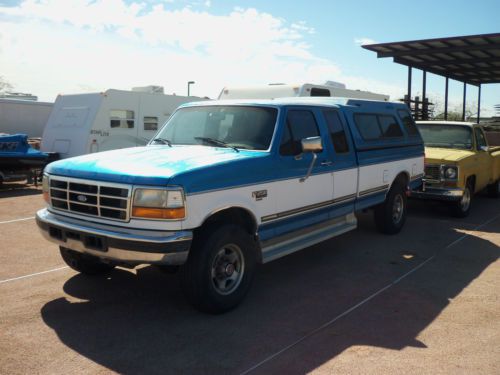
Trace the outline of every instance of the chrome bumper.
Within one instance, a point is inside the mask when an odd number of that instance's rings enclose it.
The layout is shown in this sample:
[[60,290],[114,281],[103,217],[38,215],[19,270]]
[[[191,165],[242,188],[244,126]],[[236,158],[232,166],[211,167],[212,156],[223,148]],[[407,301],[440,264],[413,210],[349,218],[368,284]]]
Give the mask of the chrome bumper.
[[427,187],[417,190],[411,190],[411,197],[422,199],[434,200],[449,201],[457,201],[461,199],[463,195],[463,190],[456,188],[435,188]]
[[113,262],[131,264],[147,264],[182,265],[187,259],[193,235],[191,231],[159,231],[135,229],[91,223],[53,214],[46,209],[42,209],[36,213],[36,222],[43,236],[48,240],[61,246],[75,251],[92,255]]

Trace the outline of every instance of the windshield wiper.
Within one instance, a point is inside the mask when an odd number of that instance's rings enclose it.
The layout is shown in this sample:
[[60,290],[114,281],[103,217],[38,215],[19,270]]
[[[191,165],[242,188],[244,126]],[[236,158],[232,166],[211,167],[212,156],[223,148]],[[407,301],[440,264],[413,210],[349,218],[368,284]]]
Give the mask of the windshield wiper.
[[217,139],[206,137],[194,137],[195,140],[205,142],[212,145],[217,146],[219,146],[233,149],[237,152],[239,152],[239,150],[237,147],[229,145],[229,144],[223,141]]
[[170,140],[163,138],[156,138],[151,141],[153,142],[157,142],[162,144],[166,144],[170,147],[172,147],[172,144]]

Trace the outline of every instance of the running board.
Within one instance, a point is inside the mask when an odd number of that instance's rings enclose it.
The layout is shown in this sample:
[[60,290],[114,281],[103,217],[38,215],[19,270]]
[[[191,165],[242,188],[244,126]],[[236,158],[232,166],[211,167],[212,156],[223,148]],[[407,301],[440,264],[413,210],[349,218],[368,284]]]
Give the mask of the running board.
[[262,243],[262,262],[266,263],[284,256],[311,246],[339,235],[354,229],[357,227],[357,220],[354,214],[351,213],[340,218],[337,218],[306,229],[284,235],[277,238],[266,241]]

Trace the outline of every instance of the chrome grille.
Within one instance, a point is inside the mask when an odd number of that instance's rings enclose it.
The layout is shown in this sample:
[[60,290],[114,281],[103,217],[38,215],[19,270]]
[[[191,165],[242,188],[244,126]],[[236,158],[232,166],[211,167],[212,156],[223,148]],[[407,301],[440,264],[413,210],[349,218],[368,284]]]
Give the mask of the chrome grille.
[[50,201],[53,209],[102,218],[123,221],[127,221],[129,217],[130,188],[125,185],[112,184],[93,181],[81,180],[50,176]]
[[424,179],[432,180],[436,181],[440,181],[441,177],[441,169],[440,165],[425,165],[425,170],[424,168],[425,174]]

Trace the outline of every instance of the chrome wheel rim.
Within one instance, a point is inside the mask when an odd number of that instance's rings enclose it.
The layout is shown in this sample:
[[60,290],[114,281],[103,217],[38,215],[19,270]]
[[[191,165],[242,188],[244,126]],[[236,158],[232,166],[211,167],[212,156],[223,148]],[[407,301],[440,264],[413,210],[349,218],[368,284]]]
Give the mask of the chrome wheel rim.
[[222,295],[228,295],[232,293],[237,289],[241,282],[244,274],[245,265],[242,251],[240,247],[234,244],[227,244],[218,251],[212,263],[211,272],[211,282],[216,292]]
[[470,205],[471,199],[471,197],[470,192],[468,188],[466,188],[463,195],[460,203],[462,211],[464,212],[468,210]]
[[398,224],[401,220],[403,216],[404,207],[404,203],[403,198],[400,194],[397,194],[394,199],[392,211],[392,217],[393,223]]

